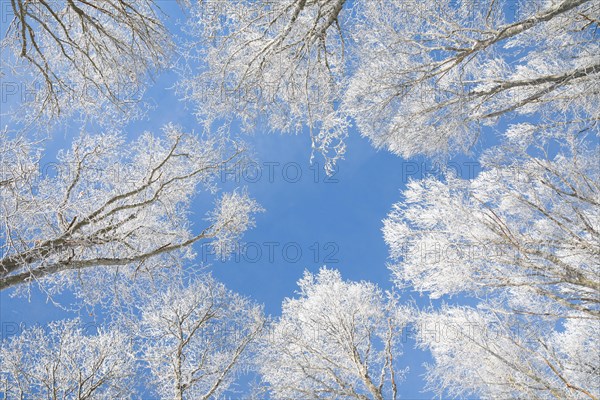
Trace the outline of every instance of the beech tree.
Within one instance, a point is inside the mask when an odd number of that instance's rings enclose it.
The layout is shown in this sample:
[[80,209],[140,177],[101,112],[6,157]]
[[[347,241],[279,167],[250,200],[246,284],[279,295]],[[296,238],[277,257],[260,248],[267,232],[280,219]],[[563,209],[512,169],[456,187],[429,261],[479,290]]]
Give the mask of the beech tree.
[[[462,293],[476,294],[509,292],[513,311],[555,315],[559,317],[579,317],[600,318],[600,284],[598,275],[600,247],[600,194],[597,146],[584,138],[579,138],[570,143],[563,143],[556,155],[541,153],[537,156],[516,146],[501,150],[494,148],[483,159],[484,170],[473,180],[465,180],[450,176],[444,180],[429,178],[409,183],[402,202],[398,203],[384,222],[384,237],[396,262],[391,267],[396,282],[402,286],[408,284],[420,291],[430,292],[433,297]],[[540,153],[546,147],[540,139]]]
[[253,214],[261,208],[242,191],[220,195],[199,231],[189,220],[188,205],[198,189],[215,191],[222,164],[241,162],[242,148],[227,139],[213,137],[204,139],[182,132],[180,128],[168,124],[161,138],[146,132],[131,142],[127,142],[122,135],[110,133],[98,135],[81,134],[70,150],[60,152],[56,163],[44,164],[50,168],[40,168],[40,152],[23,138],[2,137],[0,201],[2,209],[2,257],[0,261],[0,290],[24,283],[39,283],[59,290],[87,269],[94,267],[130,268],[145,270],[161,263],[148,261],[178,252],[178,257],[192,257],[190,245],[198,241],[208,241],[226,255],[243,231],[253,226]]
[[0,375],[5,398],[42,398],[55,400],[64,399],[125,399],[132,398],[135,392],[135,354],[129,337],[115,329],[105,330],[100,329],[94,334],[85,334],[81,321],[76,319],[49,323],[47,330],[40,327],[27,328],[21,334],[3,340],[0,349]]
[[163,399],[207,399],[221,397],[233,383],[237,375],[250,368],[256,340],[262,333],[265,321],[261,307],[229,290],[209,276],[201,276],[186,284],[172,283],[147,290],[140,301],[140,319],[134,322],[139,333],[142,361],[150,368],[151,378],[145,379]]
[[597,31],[600,9],[595,1],[571,0],[519,2],[490,0],[457,2],[449,0],[440,2],[382,1],[362,2],[364,19],[359,22],[356,30],[358,63],[344,98],[346,112],[353,116],[361,133],[370,138],[375,146],[385,148],[404,157],[420,154],[432,155],[471,148],[485,126],[500,126],[503,121],[512,123],[526,117],[528,121],[541,127],[545,125],[574,125],[588,127],[596,122],[598,113],[598,78],[600,71]]
[[598,380],[600,339],[598,335],[598,320],[577,318],[565,320],[562,329],[555,329],[555,320],[528,315],[520,315],[503,312],[493,305],[488,304],[475,307],[446,306],[436,311],[421,313],[417,319],[418,342],[422,347],[430,350],[435,363],[427,366],[428,372],[426,376],[428,388],[441,396],[489,398],[511,398],[598,399],[600,394],[600,384]]
[[107,326],[94,334],[85,333],[83,324],[79,319],[49,323],[47,328],[36,327],[24,330],[18,334],[0,343],[0,382],[8,388],[6,395],[21,398],[86,399],[137,398],[140,390],[144,397],[151,393],[163,399],[208,399],[222,396],[230,390],[237,377],[252,367],[258,337],[262,334],[265,323],[262,307],[239,295],[228,290],[209,275],[203,275],[190,279],[183,279],[184,274],[176,270],[172,274],[146,275],[138,279],[123,279],[133,297],[110,303],[107,315],[111,321],[102,323]]
[[400,368],[399,361],[402,331],[411,316],[407,308],[399,306],[392,293],[383,292],[373,283],[343,281],[338,271],[322,268],[316,276],[307,271],[298,283],[300,290],[298,298],[289,298],[284,301],[281,317],[274,322],[265,336],[260,359],[260,372],[274,398],[313,399],[317,398],[394,399],[399,395],[397,385],[406,370]]
[[344,153],[343,141],[351,122],[377,146],[405,157],[421,154],[431,155],[468,149],[477,141],[482,126],[498,126],[502,116],[526,117],[544,124],[590,124],[597,120],[599,66],[597,32],[600,8],[593,0],[574,0],[520,2],[506,1],[366,1],[358,2],[289,0],[282,2],[261,1],[201,2],[191,26],[205,47],[205,67],[182,85],[188,97],[199,102],[198,113],[209,121],[236,115],[248,125],[264,116],[271,129],[296,132],[302,125],[311,128],[314,148],[324,153],[331,163]]
[[8,24],[1,46],[4,51],[3,65],[11,70],[17,77],[24,76],[27,87],[19,90],[22,94],[26,93],[25,104],[20,113],[24,122],[29,122],[43,115],[49,117],[68,116],[76,110],[97,118],[114,119],[116,114],[108,111],[131,111],[131,105],[140,99],[149,75],[168,64],[173,45],[160,17],[161,12],[153,0],[134,1],[124,0],[93,2],[82,0],[71,0],[64,2],[41,0],[15,0],[10,2],[13,18]]
[[305,126],[310,127],[313,149],[323,152],[333,162],[344,153],[344,143],[348,122],[336,114],[333,102],[341,97],[339,80],[343,79],[344,66],[341,31],[338,19],[346,0],[324,1],[289,0],[278,2],[245,0],[228,2],[198,2],[190,22],[190,31],[198,37],[199,45],[192,45],[190,54],[201,57],[200,61],[208,66],[197,76],[191,76],[181,82],[180,87],[187,98],[198,102],[198,112],[208,125],[218,119],[237,115],[247,129],[252,128],[258,117],[264,117],[272,129],[296,133]]
[[431,351],[434,359],[427,376],[430,387],[441,395],[474,396],[487,398],[510,397],[555,398],[600,398],[600,386],[597,379],[600,363],[596,348],[600,342],[597,328],[600,321],[600,284],[598,256],[600,252],[600,173],[595,135],[573,134],[566,139],[561,128],[555,135],[548,131],[545,138],[527,133],[540,133],[537,126],[523,124],[512,127],[504,145],[489,150],[482,157],[483,171],[471,181],[449,175],[443,179],[431,177],[409,183],[402,202],[396,204],[384,224],[384,235],[394,261],[390,267],[396,283],[403,287],[410,286],[435,298],[447,295],[461,294],[479,299],[478,307],[445,306],[440,310],[424,310],[417,319],[420,344]]

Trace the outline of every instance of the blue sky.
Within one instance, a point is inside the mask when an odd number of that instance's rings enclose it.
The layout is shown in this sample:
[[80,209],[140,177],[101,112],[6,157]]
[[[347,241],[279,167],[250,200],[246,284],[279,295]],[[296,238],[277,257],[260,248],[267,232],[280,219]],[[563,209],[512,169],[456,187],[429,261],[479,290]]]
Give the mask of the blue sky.
[[[224,191],[243,186],[266,210],[256,217],[256,227],[243,236],[248,248],[239,252],[226,262],[216,259],[199,243],[195,248],[198,254],[197,263],[207,263],[214,276],[233,290],[264,304],[266,313],[275,316],[280,314],[282,299],[295,295],[296,283],[305,270],[315,272],[323,265],[340,270],[344,279],[373,281],[385,289],[392,289],[387,268],[388,252],[381,233],[382,222],[394,203],[399,201],[408,177],[419,178],[432,170],[433,162],[422,157],[406,161],[385,151],[377,151],[353,128],[347,141],[347,158],[339,162],[337,172],[331,177],[325,176],[321,160],[317,156],[314,164],[310,164],[310,139],[308,134],[286,135],[257,133],[243,138],[250,144],[257,163],[247,169],[222,174]],[[158,77],[146,95],[158,105],[145,119],[131,124],[125,130],[132,138],[146,129],[158,133],[161,126],[169,122],[178,123],[188,131],[201,129],[191,112],[194,107],[185,107],[169,89],[177,79],[174,73],[166,72]],[[0,292],[0,316],[3,338],[15,332],[16,324],[44,324],[55,319],[74,316],[47,302],[45,295],[33,289],[30,298],[10,298],[10,292]],[[411,366],[406,381],[398,388],[403,399],[432,398],[432,393],[421,393],[424,385],[422,363],[428,360],[427,354],[412,348],[413,342],[407,342],[400,366]],[[57,149],[68,147],[76,132],[61,129],[47,148],[47,160],[51,161]],[[204,202],[213,200],[201,194],[194,202],[192,220],[201,221],[208,206]],[[474,165],[471,158],[459,157],[448,164],[460,168],[464,177],[470,177]],[[430,303],[427,297],[407,292],[401,295],[406,300],[413,299],[422,307]],[[163,2],[166,13],[176,10],[172,3]],[[3,103],[3,114],[10,103]]]

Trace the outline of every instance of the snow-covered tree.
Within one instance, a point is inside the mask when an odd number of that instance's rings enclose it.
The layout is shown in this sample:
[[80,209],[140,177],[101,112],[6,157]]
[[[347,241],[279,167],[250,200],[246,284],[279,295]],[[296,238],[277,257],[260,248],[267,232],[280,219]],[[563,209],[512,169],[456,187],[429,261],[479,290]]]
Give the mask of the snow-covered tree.
[[444,307],[440,310],[421,313],[417,319],[418,343],[431,351],[434,363],[427,366],[428,372],[426,379],[430,389],[442,396],[489,398],[583,399],[597,399],[600,395],[600,382],[598,375],[600,368],[600,337],[598,331],[598,319],[566,319],[559,329],[555,329],[555,320],[507,313],[488,305],[477,307]]
[[[598,166],[598,147],[585,138],[574,139],[571,143],[555,144],[549,147],[540,140],[537,156],[530,147],[525,151],[516,145],[505,149],[492,148],[482,160],[483,170],[476,178],[469,180],[448,176],[445,180],[430,178],[410,182],[404,194],[405,199],[396,205],[384,223],[384,237],[396,262],[391,267],[396,282],[402,286],[408,284],[420,291],[425,291],[436,297],[455,294],[509,293],[510,307],[516,312],[549,313],[558,317],[572,316],[600,318],[600,285],[598,272],[600,267],[600,170]],[[543,153],[544,149],[555,154]]]
[[384,292],[372,283],[343,281],[338,271],[322,268],[316,276],[307,272],[298,283],[300,290],[298,298],[286,299],[283,304],[282,316],[270,327],[265,337],[260,359],[260,371],[274,398],[290,399],[339,399],[344,398],[367,399],[396,399],[398,394],[397,385],[406,371],[398,366],[403,329],[410,318],[410,310],[399,305],[392,293]]
[[462,1],[446,0],[425,1],[387,0],[349,2],[324,0],[240,1],[229,2],[201,2],[191,23],[193,32],[199,37],[206,65],[198,76],[188,79],[183,85],[189,97],[199,102],[198,112],[210,121],[235,115],[248,124],[264,116],[272,129],[293,132],[306,125],[311,128],[314,148],[320,150],[333,162],[344,152],[343,141],[351,121],[378,147],[386,148],[399,155],[432,154],[469,148],[477,141],[482,125],[498,125],[501,116],[526,116],[546,124],[592,124],[599,113],[600,50],[597,35],[600,7],[593,0],[563,0],[515,2],[511,0]]
[[6,383],[8,398],[87,399],[138,398],[136,392],[168,399],[216,399],[227,393],[235,393],[236,378],[253,368],[257,342],[264,329],[266,321],[261,306],[227,289],[209,275],[201,275],[191,279],[183,279],[184,274],[177,268],[169,274],[145,275],[135,279],[120,278],[130,288],[118,294],[124,296],[120,303],[113,298],[102,314],[108,317],[106,326],[93,335],[88,334],[91,325],[85,326],[79,319],[49,323],[47,328],[38,327],[30,328],[1,342],[0,355],[0,380],[3,390]]
[[0,377],[5,398],[25,399],[30,398],[59,400],[60,399],[126,399],[134,397],[136,383],[135,376],[136,369],[135,356],[130,337],[116,330],[99,330],[94,334],[87,334],[84,330],[81,321],[75,320],[53,322],[45,329],[39,327],[27,328],[18,335],[3,340],[0,349]]
[[446,306],[439,310],[423,311],[416,320],[420,344],[431,351],[434,359],[427,378],[431,387],[441,395],[474,396],[489,398],[598,398],[600,394],[598,379],[600,360],[597,349],[600,343],[600,257],[600,171],[596,137],[579,134],[565,138],[561,127],[555,135],[526,137],[532,132],[539,133],[539,127],[522,124],[510,129],[504,145],[488,150],[482,158],[483,171],[474,179],[466,180],[449,175],[445,179],[429,178],[409,183],[402,202],[398,203],[384,222],[384,235],[394,261],[390,268],[398,285],[411,287],[435,297],[459,294],[473,297],[479,306]]
[[[104,119],[108,110],[127,111],[141,97],[149,74],[167,65],[172,47],[169,34],[160,20],[160,11],[153,0],[132,1],[128,0],[102,1],[69,0],[64,2],[51,0],[16,0],[10,2],[13,18],[7,25],[7,29],[1,43],[3,67],[10,69],[13,76],[25,76],[24,82],[26,86],[19,89],[27,106],[21,109],[20,118],[28,122],[43,115],[49,117],[68,116],[75,110]],[[7,17],[8,9],[3,11],[3,18]]]
[[199,2],[190,21],[190,29],[201,41],[192,51],[198,51],[202,62],[208,65],[200,74],[183,81],[181,87],[186,95],[199,103],[198,111],[209,123],[217,119],[237,115],[249,129],[259,117],[265,118],[272,129],[294,133],[306,126],[310,128],[313,149],[324,152],[333,162],[345,152],[343,140],[346,134],[347,121],[336,114],[333,102],[341,97],[339,81],[343,79],[343,41],[338,19],[346,0],[315,0],[255,1],[235,1],[226,2]]
[[121,134],[82,135],[74,141],[71,149],[60,152],[56,163],[47,163],[40,169],[40,152],[23,138],[0,137],[0,184],[0,204],[2,211],[0,274],[0,290],[27,282],[54,283],[59,289],[89,268],[101,266],[111,267],[115,272],[124,267],[146,270],[156,263],[148,261],[177,251],[179,258],[193,256],[189,246],[199,240],[208,241],[224,252],[233,248],[233,244],[246,229],[253,226],[253,215],[260,207],[243,192],[222,194],[200,230],[190,221],[188,207],[198,189],[215,190],[223,163],[240,163],[242,148],[226,139],[215,137],[204,139],[183,132],[175,126],[167,125],[162,136],[145,133],[129,143]]
[[149,367],[152,376],[145,380],[150,383],[162,399],[191,399],[195,400],[217,398],[231,387],[237,375],[247,369],[251,363],[252,348],[263,330],[265,321],[261,307],[227,289],[208,275],[191,280],[188,284],[172,283],[153,288],[148,288],[140,301],[140,319],[136,323],[141,342],[141,358]]
[[362,134],[370,138],[376,147],[383,147],[406,158],[418,154],[433,154],[470,148],[478,139],[482,126],[497,126],[505,115],[513,122],[515,118],[524,117],[538,124],[553,124],[578,123],[585,126],[595,122],[600,111],[599,106],[600,47],[597,36],[600,8],[597,2],[582,0],[550,0],[516,2],[512,0],[458,1],[380,1],[362,1],[361,15],[354,36],[357,43],[357,67],[346,91],[343,109],[354,118]]

